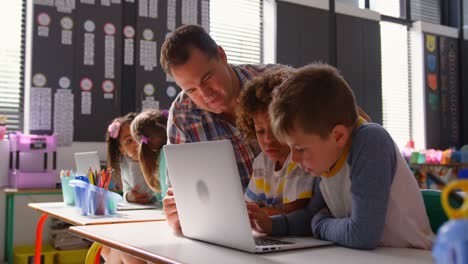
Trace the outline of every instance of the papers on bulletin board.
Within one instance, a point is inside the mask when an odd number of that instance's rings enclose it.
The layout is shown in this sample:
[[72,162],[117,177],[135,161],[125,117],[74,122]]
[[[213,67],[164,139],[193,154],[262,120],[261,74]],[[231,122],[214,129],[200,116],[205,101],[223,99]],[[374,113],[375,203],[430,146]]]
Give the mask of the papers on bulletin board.
[[139,0],[138,7],[139,8],[138,11],[139,16],[144,17],[148,17],[148,0]]
[[80,3],[84,4],[88,4],[93,5],[95,4],[95,0],[80,0]]
[[104,78],[108,79],[112,79],[116,76],[114,75],[115,59],[115,37],[114,37],[116,30],[115,26],[111,23],[106,23],[104,27],[105,34],[104,61],[105,66],[104,67]]
[[139,3],[138,8],[139,6],[138,13],[141,18],[142,17],[154,18],[158,18],[158,0],[140,0]]
[[148,5],[149,3],[148,12],[148,17],[151,18],[158,18],[158,0],[149,0]]
[[176,0],[168,0],[167,3],[167,29],[170,31],[174,31],[176,27]]
[[154,35],[153,31],[149,29],[145,29],[143,32],[143,38],[140,42],[140,66],[143,66],[145,71],[152,71],[156,66],[157,68],[157,45],[156,41],[153,41]]
[[92,101],[91,92],[87,92],[83,91],[81,94],[81,114],[84,115],[91,115],[91,111]]
[[148,110],[150,109],[154,109],[159,110],[159,101],[156,100],[155,101],[153,96],[147,96],[142,102],[142,111]]
[[90,65],[90,66],[94,65],[94,34],[92,33],[84,33],[84,49],[83,64],[86,65]]
[[134,40],[132,39],[124,39],[124,65],[133,65],[134,63]]
[[63,13],[71,13],[72,11],[75,7],[75,0],[55,0],[55,6],[58,12]]
[[34,4],[37,5],[50,6],[54,6],[54,0],[34,0]]
[[52,89],[48,87],[31,87],[30,103],[30,130],[51,130],[52,100]]
[[69,87],[64,87],[61,89],[57,89],[55,94],[54,107],[54,133],[57,137],[58,146],[68,146],[72,144],[73,138],[73,121],[74,117],[73,113],[74,109],[74,97]]
[[126,25],[123,29],[124,45],[124,65],[134,65],[134,45],[135,29],[134,27],[130,25]]
[[182,24],[199,24],[197,23],[198,9],[198,0],[182,0]]

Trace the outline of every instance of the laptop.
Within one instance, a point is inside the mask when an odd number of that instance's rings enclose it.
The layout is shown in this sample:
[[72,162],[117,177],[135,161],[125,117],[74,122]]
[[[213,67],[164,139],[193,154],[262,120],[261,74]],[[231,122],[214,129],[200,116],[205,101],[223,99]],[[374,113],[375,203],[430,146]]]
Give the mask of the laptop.
[[89,152],[78,152],[73,155],[75,156],[76,170],[77,174],[87,174],[89,170],[90,166],[92,169],[92,171],[99,171],[101,170],[99,158],[98,153],[97,151],[93,151]]
[[185,236],[194,239],[253,253],[259,253],[300,248],[324,246],[332,244],[332,242],[320,240],[309,237],[276,237],[254,236],[250,224],[244,198],[233,147],[229,140],[214,141],[169,145],[163,147],[169,176],[176,199],[180,223]]

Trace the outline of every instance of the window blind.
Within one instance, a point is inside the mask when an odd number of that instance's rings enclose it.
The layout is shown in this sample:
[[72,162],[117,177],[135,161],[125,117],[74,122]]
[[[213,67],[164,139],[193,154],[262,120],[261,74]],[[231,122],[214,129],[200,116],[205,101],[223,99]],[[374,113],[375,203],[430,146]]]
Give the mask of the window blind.
[[262,54],[262,35],[263,25],[262,21],[263,13],[263,9],[262,0],[210,0],[210,34],[217,43],[219,45],[224,48],[228,58],[228,62],[233,64],[260,63],[263,61]]
[[381,21],[382,77],[383,124],[399,147],[402,148],[411,137],[411,118],[410,89],[409,66],[408,36],[407,27],[404,25]]
[[416,21],[420,20],[423,21],[438,24],[442,23],[441,22],[440,0],[411,0],[410,4],[411,10],[411,20]]
[[25,1],[0,1],[0,34],[2,37],[0,44],[0,115],[7,116],[7,131],[22,130],[22,119],[23,105],[22,101],[23,95],[23,81],[24,67],[23,65],[24,55],[25,15],[26,5]]

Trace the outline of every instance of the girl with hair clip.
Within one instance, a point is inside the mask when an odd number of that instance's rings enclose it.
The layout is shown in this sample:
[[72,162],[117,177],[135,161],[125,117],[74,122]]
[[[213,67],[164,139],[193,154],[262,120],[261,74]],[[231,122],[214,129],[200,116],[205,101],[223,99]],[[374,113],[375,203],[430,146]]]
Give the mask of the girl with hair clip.
[[167,132],[166,132],[168,112],[167,110],[148,110],[137,115],[131,124],[131,132],[134,139],[138,142],[140,142],[139,155],[140,165],[145,179],[150,188],[157,193],[158,202],[162,200],[167,191],[165,158],[163,153],[162,148],[167,142]]
[[135,119],[137,113],[128,113],[127,115],[114,119],[108,128],[108,132],[106,137],[107,147],[107,166],[114,169],[117,181],[115,182],[122,182],[123,188],[123,197],[126,202],[145,204],[156,202],[155,194],[147,185],[139,165],[138,144],[133,138],[130,131],[131,122]]

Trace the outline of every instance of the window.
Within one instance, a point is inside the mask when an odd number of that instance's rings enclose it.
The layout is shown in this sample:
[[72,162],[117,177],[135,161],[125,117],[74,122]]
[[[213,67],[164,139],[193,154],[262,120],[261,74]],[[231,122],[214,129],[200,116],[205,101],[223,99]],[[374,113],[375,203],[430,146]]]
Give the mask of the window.
[[371,0],[369,1],[370,9],[380,13],[383,15],[385,15],[398,18],[404,18],[404,12],[401,11],[404,10],[405,6],[405,0]]
[[432,23],[439,24],[441,23],[441,15],[440,4],[441,6],[440,0],[412,0],[410,4],[411,4],[411,18],[414,22],[419,20]]
[[7,117],[7,128],[9,131],[20,130],[22,127],[22,117],[23,71],[23,55],[25,24],[24,26],[25,16],[25,1],[0,1],[0,34],[2,37],[0,44],[0,114]]
[[407,26],[389,22],[380,22],[381,27],[382,85],[382,102],[383,124],[399,147],[402,148],[411,137],[411,120],[409,70],[408,34]]
[[[383,125],[387,130],[400,148],[404,147],[406,143],[412,138],[411,114],[411,93],[410,70],[409,33],[404,21],[406,4],[406,0],[369,0],[369,8],[383,15],[396,18],[397,21],[402,21],[401,24],[384,20],[380,23],[381,29],[381,60],[382,82],[382,103]],[[360,0],[360,6],[364,6],[364,1]]]
[[263,0],[210,0],[210,34],[218,45],[222,46],[226,52],[229,63],[235,64],[254,63],[259,63],[263,62],[262,53],[262,24],[263,8],[262,4]]

